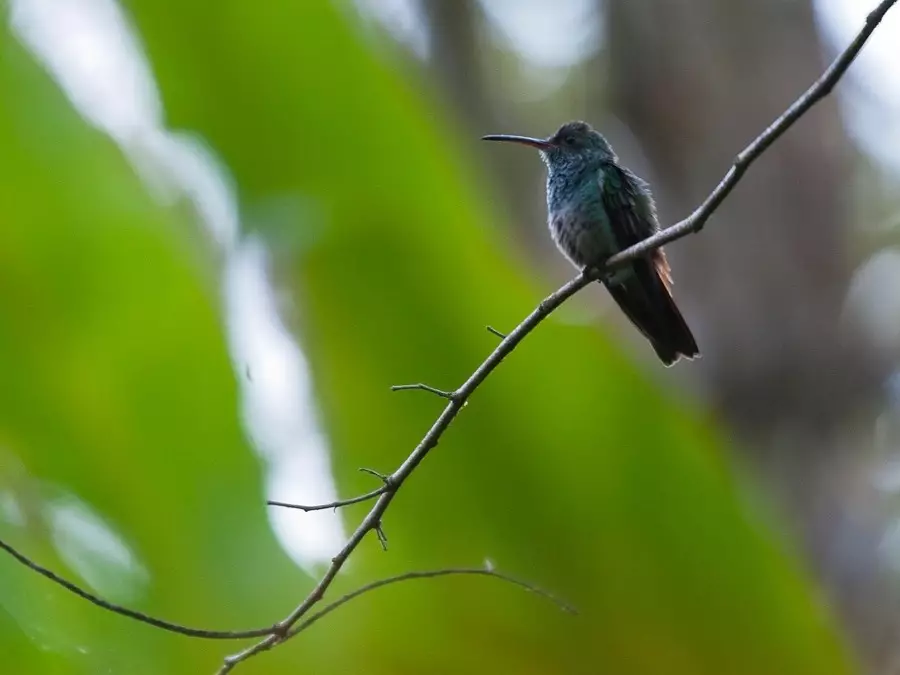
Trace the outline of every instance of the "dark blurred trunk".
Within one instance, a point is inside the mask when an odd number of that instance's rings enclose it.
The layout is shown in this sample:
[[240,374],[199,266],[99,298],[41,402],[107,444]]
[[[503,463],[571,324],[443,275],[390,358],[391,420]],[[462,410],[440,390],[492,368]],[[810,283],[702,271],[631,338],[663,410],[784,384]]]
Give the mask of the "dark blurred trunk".
[[489,99],[486,95],[478,47],[478,23],[482,14],[477,0],[424,0],[420,5],[428,26],[431,49],[429,64],[433,72],[441,78],[441,89],[447,93],[457,115],[469,126],[474,127],[493,121]]
[[[808,563],[818,574],[868,664],[885,673],[900,635],[897,596],[880,567],[877,546],[883,528],[869,481],[872,417],[879,404],[883,363],[840,314],[851,271],[847,253],[850,151],[833,98],[813,110],[759,160],[702,233],[670,246],[679,299],[696,330],[704,358],[690,367],[699,372],[710,399],[737,433],[753,462],[779,497],[805,545]],[[664,222],[672,223],[696,206],[726,171],[735,155],[821,73],[825,63],[809,0],[610,0],[608,17],[615,106],[641,143],[655,173],[651,174]]]
[[[514,112],[504,100],[491,92],[482,60],[492,52],[479,42],[485,18],[477,0],[422,0],[420,6],[428,26],[431,49],[428,71],[438,79],[437,94],[442,96],[449,110],[462,124],[464,137],[469,137],[474,146],[482,135],[490,133],[542,133],[538,130],[522,129]],[[475,149],[483,158],[497,189],[502,191],[495,203],[511,208],[510,219],[516,226],[516,235],[522,235],[535,251],[546,252],[546,227],[534,227],[535,221],[543,221],[544,203],[542,168],[537,156],[529,157],[507,152],[498,152],[496,147],[479,144]]]

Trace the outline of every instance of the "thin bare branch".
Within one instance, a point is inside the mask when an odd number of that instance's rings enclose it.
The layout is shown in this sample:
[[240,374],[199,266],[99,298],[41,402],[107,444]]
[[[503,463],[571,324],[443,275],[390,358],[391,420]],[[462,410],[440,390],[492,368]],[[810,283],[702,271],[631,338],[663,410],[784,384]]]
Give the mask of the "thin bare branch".
[[393,385],[390,391],[419,390],[429,392],[443,398],[452,400],[456,394],[453,392],[442,390],[423,383],[417,383],[415,384]]
[[574,615],[578,613],[574,607],[546,590],[516,578],[488,568],[449,568],[437,570],[408,572],[369,583],[341,597],[314,613],[291,629],[284,638],[273,636],[229,658],[216,675],[224,675],[229,672],[239,663],[256,654],[269,649],[276,644],[287,640],[306,630],[321,619],[348,602],[364,594],[382,587],[405,581],[419,579],[427,579],[446,576],[470,575],[494,578],[519,587],[553,603],[562,611]]
[[376,489],[364,494],[351,498],[315,505],[303,505],[271,500],[267,501],[266,505],[301,510],[307,512],[330,509],[334,509],[349,505],[371,500],[385,492],[388,488],[387,483]]
[[[480,384],[516,347],[533,329],[570,297],[611,270],[648,253],[666,244],[700,230],[740,180],[750,165],[816,103],[828,94],[847,69],[889,9],[895,4],[896,0],[883,0],[869,15],[862,30],[813,85],[740,153],[723,179],[701,205],[685,219],[610,258],[602,270],[586,269],[548,297],[511,332],[502,341],[452,396],[443,396],[450,401],[421,441],[403,463],[389,478],[390,489],[381,494],[369,512],[333,560],[331,565],[311,592],[279,625],[281,634],[287,634],[321,599],[348,558],[368,532],[379,527],[385,512],[403,483],[439,441],[445,431]],[[229,670],[237,663],[269,648],[281,638],[269,638],[225,661]],[[408,385],[403,388],[431,389],[423,385]],[[449,393],[434,390],[439,396]]]
[[195,628],[163,620],[107,601],[83,589],[30,559],[5,541],[0,540],[0,548],[24,566],[62,587],[77,596],[105,610],[163,630],[196,638],[215,640],[228,640],[252,638],[270,635],[277,630],[277,625],[247,630],[212,630]]
[[548,591],[516,578],[487,568],[451,568],[431,571],[414,571],[394,576],[371,583],[343,596],[312,615],[292,629],[288,636],[290,638],[307,629],[319,620],[342,605],[363,594],[381,587],[407,580],[432,578],[451,575],[476,575],[496,578],[517,586],[548,600],[557,605],[560,610],[573,615],[578,615],[577,609]]
[[342,605],[363,594],[381,587],[407,580],[432,578],[453,575],[476,575],[496,578],[517,586],[548,600],[556,605],[560,610],[573,615],[578,615],[577,609],[548,591],[511,576],[486,568],[451,568],[442,570],[408,572],[371,583],[343,596],[312,615],[292,629],[286,639],[293,637],[307,629],[319,620]]

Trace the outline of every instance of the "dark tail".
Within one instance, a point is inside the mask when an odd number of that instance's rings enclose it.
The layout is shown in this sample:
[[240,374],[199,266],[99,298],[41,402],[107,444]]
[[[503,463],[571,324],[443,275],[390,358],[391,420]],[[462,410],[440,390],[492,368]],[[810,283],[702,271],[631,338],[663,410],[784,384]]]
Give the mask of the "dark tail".
[[699,350],[692,334],[676,305],[667,285],[661,277],[657,266],[649,260],[638,260],[633,263],[632,269],[634,273],[623,279],[621,283],[607,283],[607,288],[622,310],[641,332],[648,339],[659,357],[666,366],[670,366],[682,356],[690,359],[699,355]]

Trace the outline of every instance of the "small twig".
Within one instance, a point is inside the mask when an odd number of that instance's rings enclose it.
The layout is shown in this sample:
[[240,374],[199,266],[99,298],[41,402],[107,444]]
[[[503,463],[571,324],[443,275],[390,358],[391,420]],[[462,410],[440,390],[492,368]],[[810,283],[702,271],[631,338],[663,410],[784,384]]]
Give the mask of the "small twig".
[[32,560],[4,541],[0,539],[0,548],[20,563],[40,575],[46,578],[79,597],[101,608],[119,615],[171,632],[196,638],[215,640],[230,640],[251,638],[272,635],[277,629],[277,625],[247,630],[212,630],[195,628],[163,620],[107,601],[83,589]]
[[387,483],[376,489],[364,494],[355,497],[322,504],[312,505],[303,505],[272,500],[267,500],[266,505],[300,510],[307,512],[330,509],[336,509],[345,506],[371,500],[385,492],[388,488]]
[[386,486],[390,486],[391,477],[387,474],[382,473],[370,468],[364,467],[360,467],[358,471],[372,475],[380,479]]
[[389,490],[394,489],[390,481],[390,476],[369,468],[361,467],[357,470],[377,477],[384,484],[379,488],[355,497],[335,501],[328,503],[313,505],[303,505],[272,500],[267,501],[267,505],[302,510],[306,512],[330,509],[335,509],[345,506],[371,500]]
[[493,327],[489,325],[485,327],[489,332],[498,337],[501,339],[504,339],[508,336]]
[[383,525],[379,522],[374,528],[375,533],[384,551],[388,551],[388,542],[387,537],[383,529]]
[[348,602],[364,594],[382,587],[409,580],[431,578],[455,575],[472,575],[490,577],[509,583],[550,601],[563,611],[577,616],[577,611],[574,607],[546,590],[511,576],[486,568],[450,568],[441,570],[407,572],[370,583],[343,596],[314,613],[290,630],[284,637],[272,636],[228,658],[216,675],[224,675],[231,671],[237,664],[251,657],[293,637],[306,630],[326,616]]
[[391,391],[418,390],[426,391],[446,399],[451,400],[456,396],[455,392],[442,390],[422,383],[413,384],[395,385],[391,386]]

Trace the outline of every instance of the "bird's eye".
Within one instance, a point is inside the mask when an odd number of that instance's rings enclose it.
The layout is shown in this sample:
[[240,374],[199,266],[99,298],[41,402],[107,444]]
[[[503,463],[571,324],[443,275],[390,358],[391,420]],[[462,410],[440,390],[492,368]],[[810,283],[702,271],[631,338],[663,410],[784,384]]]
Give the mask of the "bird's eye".
[[576,140],[574,136],[573,135],[569,135],[565,137],[564,142],[566,145],[573,146],[576,144]]

